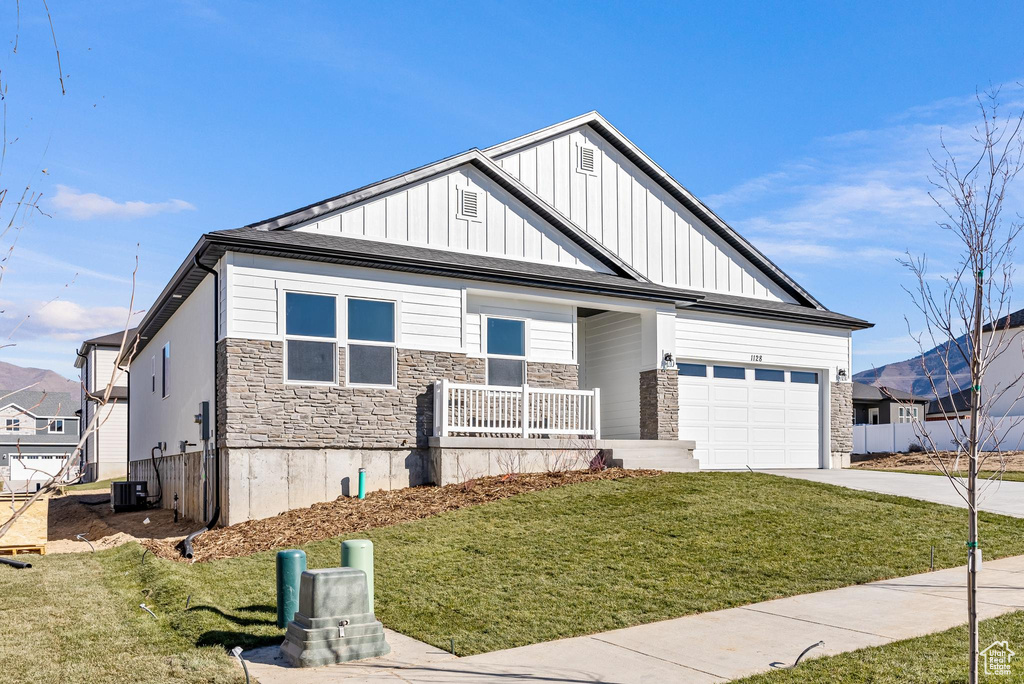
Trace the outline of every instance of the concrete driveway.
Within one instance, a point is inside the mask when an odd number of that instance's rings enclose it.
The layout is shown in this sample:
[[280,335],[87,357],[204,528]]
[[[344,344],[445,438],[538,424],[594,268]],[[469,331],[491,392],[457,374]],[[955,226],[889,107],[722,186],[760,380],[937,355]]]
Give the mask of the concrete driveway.
[[[859,490],[907,497],[941,504],[966,508],[966,503],[946,477],[942,476],[850,469],[786,469],[762,471],[775,475],[836,485]],[[999,481],[986,483],[984,491],[980,499],[980,510],[1024,519],[1024,482]]]

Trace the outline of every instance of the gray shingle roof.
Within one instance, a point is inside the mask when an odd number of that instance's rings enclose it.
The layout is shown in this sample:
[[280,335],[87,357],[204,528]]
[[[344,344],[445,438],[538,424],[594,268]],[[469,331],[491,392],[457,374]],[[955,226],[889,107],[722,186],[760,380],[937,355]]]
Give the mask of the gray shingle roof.
[[451,269],[454,276],[480,280],[517,278],[529,280],[531,285],[569,289],[575,291],[676,302],[696,310],[744,314],[845,326],[855,329],[871,326],[865,321],[833,312],[784,302],[667,287],[649,281],[641,282],[627,277],[568,267],[340,236],[289,230],[261,230],[254,227],[213,232],[209,236],[271,249],[296,249],[311,257],[329,261],[331,256],[378,261],[370,267],[430,273]]
[[930,402],[928,398],[919,396],[903,391],[890,388],[883,388],[863,383],[853,382],[853,401],[880,401],[888,399],[891,397],[898,400],[923,403]]
[[0,390],[0,408],[14,404],[31,414],[42,418],[55,417],[64,417],[71,418],[75,417],[75,410],[79,408],[80,401],[78,397],[66,392],[46,392],[30,390],[15,391],[11,390]]
[[1024,326],[1024,309],[1022,309],[1011,313],[991,323],[986,324],[983,328],[983,332],[990,332],[994,326],[998,329],[1016,328]]
[[930,401],[925,415],[957,414],[971,410],[971,389],[970,388]]

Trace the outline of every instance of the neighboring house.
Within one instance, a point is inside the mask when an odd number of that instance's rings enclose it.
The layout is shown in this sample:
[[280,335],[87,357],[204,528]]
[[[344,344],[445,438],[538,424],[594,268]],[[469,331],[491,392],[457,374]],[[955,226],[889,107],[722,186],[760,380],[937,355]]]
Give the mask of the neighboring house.
[[[75,414],[77,400],[68,392],[18,391],[0,390],[0,453],[0,472],[6,483],[6,487],[20,492],[27,488],[33,490],[59,472],[73,451],[78,441],[79,421]],[[73,467],[67,479],[73,479],[78,473],[78,467]]]
[[335,498],[363,467],[370,489],[446,482],[509,469],[541,469],[552,448],[577,446],[599,436],[598,447],[629,453],[653,445],[665,453],[696,455],[702,468],[836,467],[848,463],[852,442],[851,332],[871,324],[827,309],[594,112],[483,150],[476,149],[243,228],[202,235],[139,325],[140,345],[130,356],[131,478],[146,478],[155,493],[154,463],[160,471],[163,506],[179,494],[183,515],[199,520],[219,509],[219,522],[229,524]]
[[871,424],[910,423],[923,420],[929,403],[929,399],[898,390],[861,383],[853,382],[854,425]]
[[[982,385],[982,396],[987,408],[987,415],[993,419],[1024,416],[1024,309],[1020,309],[982,327],[983,343],[994,351],[986,369]],[[929,406],[927,414],[929,420],[940,420],[956,418],[969,418],[971,397],[969,379],[960,383],[966,388],[933,401]]]
[[[124,334],[124,330],[84,341],[78,351],[75,366],[80,369],[82,390],[80,400],[81,431],[86,432],[97,411],[101,412],[95,427],[88,435],[81,453],[81,465],[84,481],[89,482],[127,476],[127,443],[129,402],[127,373],[121,373],[111,388],[107,404],[102,407],[100,402],[104,396],[108,385],[114,378],[114,369]],[[129,344],[134,340],[135,330],[130,330],[127,337]]]
[[937,421],[969,418],[971,409],[971,392],[969,388],[947,396],[929,401],[925,420],[932,421]]

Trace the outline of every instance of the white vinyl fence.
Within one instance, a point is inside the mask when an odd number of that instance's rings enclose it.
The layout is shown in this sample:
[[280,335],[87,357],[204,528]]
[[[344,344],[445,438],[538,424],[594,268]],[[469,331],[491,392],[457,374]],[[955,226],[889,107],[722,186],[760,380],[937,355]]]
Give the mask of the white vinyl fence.
[[[953,451],[957,448],[951,429],[962,435],[969,429],[969,420],[963,419],[958,421],[960,426],[949,425],[944,421],[929,421],[922,426],[911,423],[898,423],[871,425],[855,425],[853,429],[854,454],[886,452],[906,452],[912,444],[920,444],[926,448],[930,448],[930,443],[920,431],[925,430],[937,449]],[[1019,450],[1024,444],[1024,424],[1020,417],[1008,417],[996,425],[995,432],[989,428],[981,430],[983,439],[988,435],[992,435],[982,447],[987,451],[996,451],[996,441],[1001,450],[1008,451]]]

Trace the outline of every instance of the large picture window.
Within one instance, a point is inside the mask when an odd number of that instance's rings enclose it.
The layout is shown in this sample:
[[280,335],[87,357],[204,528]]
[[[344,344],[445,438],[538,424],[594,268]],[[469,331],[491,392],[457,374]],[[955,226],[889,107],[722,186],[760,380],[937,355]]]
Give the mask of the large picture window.
[[522,386],[525,381],[525,352],[526,346],[525,321],[514,319],[487,317],[486,322],[487,385],[510,386]]
[[285,295],[286,380],[294,382],[331,383],[336,382],[336,340],[337,336],[336,313],[336,298],[332,296],[290,292]]
[[348,345],[346,357],[348,384],[353,385],[390,387],[395,385],[395,327],[395,302],[349,298],[347,306],[348,330]]

